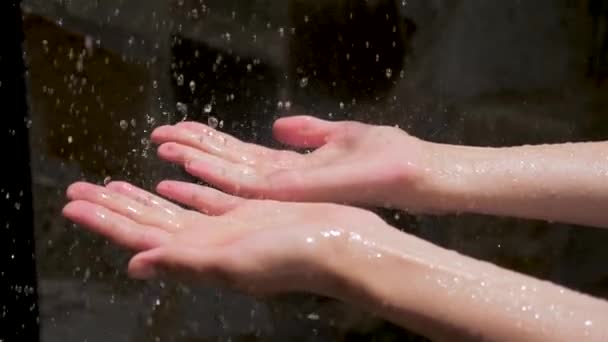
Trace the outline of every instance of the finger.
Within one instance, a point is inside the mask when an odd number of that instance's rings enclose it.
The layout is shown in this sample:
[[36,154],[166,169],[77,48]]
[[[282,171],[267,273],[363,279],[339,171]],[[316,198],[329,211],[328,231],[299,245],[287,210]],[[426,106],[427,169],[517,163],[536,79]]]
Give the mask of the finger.
[[234,162],[249,164],[253,163],[258,157],[254,152],[243,143],[234,138],[227,136],[222,133],[210,129],[204,133],[194,132],[177,125],[175,126],[165,126],[157,128],[152,135],[154,141],[160,143],[165,143],[169,142],[176,143],[196,149],[219,157]]
[[126,182],[114,181],[105,186],[107,188],[132,199],[144,205],[160,209],[173,216],[184,211],[179,206],[151,193]]
[[258,197],[263,196],[268,189],[269,183],[266,175],[258,173],[255,169],[242,165],[237,165],[220,160],[214,159],[212,155],[204,158],[194,159],[185,164],[185,170],[190,174],[226,192],[236,195],[248,197]]
[[157,191],[162,195],[185,205],[189,206],[209,215],[223,215],[241,205],[245,200],[241,198],[229,195],[214,189],[190,183],[174,181],[162,181],[157,187]]
[[292,146],[306,148],[316,148],[326,144],[331,137],[339,132],[344,126],[345,122],[335,122],[327,121],[308,116],[294,116],[285,118],[279,119],[273,124],[273,134],[276,139],[281,142]]
[[222,261],[218,252],[212,248],[206,248],[203,250],[180,246],[168,246],[147,251],[140,253],[133,257],[129,263],[128,268],[129,275],[136,279],[146,280],[158,277],[160,272],[166,272],[175,277],[184,278],[188,280],[205,280],[226,283],[226,277],[221,275],[220,268]]
[[181,228],[180,216],[171,215],[166,212],[144,205],[118,193],[103,187],[83,182],[73,183],[68,189],[67,194],[71,200],[83,200],[97,204],[126,217],[138,223],[157,227],[172,231]]
[[232,146],[232,145],[237,146],[237,149],[243,150],[252,153],[262,155],[268,154],[273,152],[274,150],[255,144],[245,142],[238,139],[228,134],[221,132],[201,123],[189,121],[184,122],[180,122],[174,126],[185,129],[190,131],[194,133],[201,134],[209,135],[209,132],[212,132],[215,137],[226,144]]
[[[158,157],[167,161],[184,165],[191,160],[200,159],[207,159],[211,162],[219,165],[217,166],[229,166],[242,168],[247,166],[245,164],[241,165],[212,154],[200,150],[187,145],[172,142],[161,144],[158,149]],[[243,161],[247,161],[246,157]]]
[[128,248],[140,251],[158,247],[168,242],[171,238],[171,234],[161,229],[142,225],[135,222],[100,205],[85,201],[78,200],[69,203],[64,208],[62,212],[63,216],[77,224],[84,226],[86,229],[104,236],[117,243]]
[[167,143],[160,146],[158,152],[159,157],[165,160],[183,165],[186,171],[192,175],[214,185],[222,187],[223,190],[233,193],[239,193],[240,190],[247,190],[257,185],[263,177],[257,174],[256,170],[246,165],[233,163],[215,156],[201,152],[190,147],[172,143]]

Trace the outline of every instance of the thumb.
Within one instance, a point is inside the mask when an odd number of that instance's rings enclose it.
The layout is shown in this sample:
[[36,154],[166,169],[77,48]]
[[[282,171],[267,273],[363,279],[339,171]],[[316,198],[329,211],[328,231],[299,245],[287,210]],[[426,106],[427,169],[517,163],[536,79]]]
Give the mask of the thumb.
[[219,274],[220,262],[219,255],[210,248],[203,252],[197,249],[177,246],[169,246],[154,249],[139,253],[130,260],[128,267],[128,272],[131,277],[135,279],[146,280],[157,278],[166,274],[173,277],[189,281],[198,280],[220,280]]
[[310,148],[316,148],[326,144],[329,138],[339,132],[344,126],[344,122],[333,122],[320,119],[310,116],[295,116],[279,119],[275,123],[273,129],[273,133],[276,139],[281,142],[295,147]]

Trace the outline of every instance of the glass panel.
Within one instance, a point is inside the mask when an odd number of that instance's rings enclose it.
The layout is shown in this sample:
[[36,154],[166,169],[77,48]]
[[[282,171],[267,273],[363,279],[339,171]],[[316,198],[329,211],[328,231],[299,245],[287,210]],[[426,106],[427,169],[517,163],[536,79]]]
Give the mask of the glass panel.
[[[400,126],[417,137],[438,142],[492,146],[604,139],[608,136],[606,82],[600,82],[608,76],[606,14],[584,1],[482,1],[302,0],[204,0],[27,0],[23,2],[25,39],[31,119],[30,134],[42,333],[44,341],[81,341],[332,340],[375,337],[390,340],[418,339],[414,335],[333,300],[296,295],[261,301],[222,289],[171,282],[140,283],[129,280],[124,270],[130,254],[68,223],[60,216],[66,186],[79,178],[99,183],[125,179],[148,189],[167,177],[195,181],[177,168],[158,161],[148,135],[158,125],[186,120],[202,121],[245,140],[275,146],[270,127],[275,118],[304,112],[336,120],[345,119]],[[438,244],[517,270],[608,298],[608,270],[596,261],[607,257],[608,230],[562,228],[539,222],[468,215],[455,217],[414,217],[384,209],[380,214],[394,225]]]

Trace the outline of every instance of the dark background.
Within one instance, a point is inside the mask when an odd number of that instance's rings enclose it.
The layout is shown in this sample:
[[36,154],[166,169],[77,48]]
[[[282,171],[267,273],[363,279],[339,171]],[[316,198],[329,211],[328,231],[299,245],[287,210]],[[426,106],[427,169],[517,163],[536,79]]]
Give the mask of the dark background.
[[[18,152],[2,185],[2,219],[7,228],[1,232],[4,287],[2,318],[24,319],[25,325],[8,331],[38,333],[29,326],[39,320],[42,341],[231,341],[416,340],[420,337],[324,298],[294,295],[262,302],[220,289],[171,283],[136,283],[125,277],[128,254],[64,221],[59,213],[65,202],[65,186],[76,180],[124,179],[148,188],[164,177],[190,179],[179,170],[158,161],[147,138],[153,127],[186,119],[204,122],[215,117],[223,130],[245,140],[273,145],[269,126],[278,117],[303,112],[331,119],[354,119],[370,123],[398,125],[417,137],[439,142],[492,146],[598,140],[608,138],[608,2],[600,0],[479,1],[297,0],[283,1],[177,0],[108,1],[24,0],[22,24],[11,2],[3,2],[2,15],[13,20],[1,61],[2,79],[0,91],[14,109],[4,113],[3,143]],[[378,210],[392,225],[451,249],[608,299],[607,231],[603,230],[523,220],[466,215],[443,217],[412,217],[396,211]],[[34,268],[32,236],[35,240],[36,274]],[[25,57],[26,71],[21,67],[20,57]]]

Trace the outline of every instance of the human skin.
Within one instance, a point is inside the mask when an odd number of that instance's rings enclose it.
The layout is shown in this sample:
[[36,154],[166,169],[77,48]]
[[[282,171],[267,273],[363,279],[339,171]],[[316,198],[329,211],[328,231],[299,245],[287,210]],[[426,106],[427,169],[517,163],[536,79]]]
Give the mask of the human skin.
[[357,122],[330,122],[306,116],[296,116],[277,120],[273,128],[275,139],[292,147],[315,149],[312,153],[299,153],[288,150],[275,150],[247,143],[198,123],[186,122],[157,128],[152,134],[153,141],[159,144],[158,154],[162,159],[183,165],[187,172],[229,193],[250,198],[265,198],[284,201],[348,203],[354,205],[391,207],[414,213],[436,214],[473,213],[535,219],[608,228],[608,211],[603,210],[608,202],[608,142],[596,142],[493,148],[439,144],[418,139],[395,127],[369,125]]
[[86,183],[75,183],[66,191],[70,200],[62,212],[68,219],[135,252],[129,264],[129,274],[136,279],[151,279],[163,276],[179,277],[194,281],[210,282],[240,290],[253,295],[264,296],[287,292],[306,292],[333,297],[376,313],[381,317],[435,340],[552,341],[603,340],[608,339],[608,303],[571,290],[497,267],[439,247],[391,227],[371,212],[338,204],[283,202],[244,199],[190,183],[164,181],[156,189],[161,195],[195,210],[188,210],[127,183],[115,182],[104,187]]

